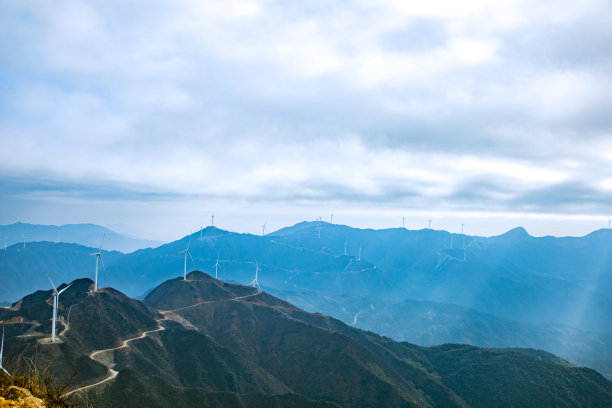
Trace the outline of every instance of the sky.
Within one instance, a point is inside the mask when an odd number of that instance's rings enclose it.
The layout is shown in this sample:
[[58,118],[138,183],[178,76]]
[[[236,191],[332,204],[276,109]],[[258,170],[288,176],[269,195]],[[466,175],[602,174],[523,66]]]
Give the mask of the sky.
[[358,227],[385,228],[403,225],[414,230],[427,227],[459,232],[463,223],[467,234],[496,235],[521,224],[533,235],[581,235],[607,226],[612,213],[612,3],[608,1],[434,0],[418,2],[400,0],[312,1],[231,0],[115,1],[56,1],[2,0],[0,10],[0,224],[22,221],[43,224],[94,222],[123,232],[158,240],[174,239],[209,224],[214,213],[216,226],[240,232],[259,233],[264,222],[269,231],[317,217]]

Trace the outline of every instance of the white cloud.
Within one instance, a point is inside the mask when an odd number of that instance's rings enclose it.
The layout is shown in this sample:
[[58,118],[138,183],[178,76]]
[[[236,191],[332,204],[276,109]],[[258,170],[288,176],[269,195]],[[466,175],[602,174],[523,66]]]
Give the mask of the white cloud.
[[[609,210],[601,203],[610,185],[601,169],[612,168],[610,153],[612,76],[607,68],[612,61],[609,24],[610,4],[597,0],[581,2],[474,1],[454,2],[438,0],[429,2],[377,1],[284,3],[269,1],[162,1],[136,3],[68,1],[50,4],[8,0],[0,3],[0,75],[5,79],[0,94],[0,176],[22,176],[79,182],[126,184],[139,191],[251,199],[381,201],[388,204],[453,208],[453,197],[462,196],[462,207],[482,208],[482,199],[502,210],[510,198],[523,196],[530,189],[583,182],[603,193],[592,204],[599,212]],[[467,187],[478,192],[479,198],[470,198]]]

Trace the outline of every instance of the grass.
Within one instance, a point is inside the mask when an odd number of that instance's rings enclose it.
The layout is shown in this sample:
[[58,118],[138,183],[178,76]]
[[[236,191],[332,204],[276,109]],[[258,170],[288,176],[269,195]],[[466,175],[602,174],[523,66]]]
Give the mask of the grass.
[[0,397],[7,398],[8,391],[11,386],[15,386],[26,389],[35,397],[43,400],[47,408],[88,408],[93,407],[86,396],[79,401],[71,401],[75,398],[64,396],[65,390],[70,386],[71,380],[64,384],[59,384],[54,381],[49,372],[52,362],[42,369],[38,368],[36,362],[29,358],[25,358],[27,368],[21,374],[18,370],[8,375],[0,370]]

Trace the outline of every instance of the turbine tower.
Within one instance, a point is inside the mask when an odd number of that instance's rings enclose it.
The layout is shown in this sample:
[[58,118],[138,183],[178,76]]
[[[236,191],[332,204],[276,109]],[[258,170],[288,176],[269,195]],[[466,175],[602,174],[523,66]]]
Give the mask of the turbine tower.
[[215,227],[214,226],[214,219],[215,215],[213,215],[215,214],[211,215],[211,226]]
[[3,326],[2,341],[0,347],[0,369],[10,376],[10,373],[4,368],[2,364],[3,354],[4,333],[4,324]]
[[431,224],[432,220],[430,218],[429,221],[429,227],[427,228],[431,229]]
[[55,286],[45,270],[45,273],[53,288],[53,294],[52,292],[53,300],[52,325],[51,341],[56,342],[56,327],[57,315],[58,303],[59,295],[69,288],[71,284],[66,287],[58,292]]
[[219,259],[219,257],[217,257],[217,260],[215,266],[215,279],[218,279],[218,268],[220,268]]
[[405,228],[405,217],[402,217],[402,228]]
[[190,253],[189,249],[191,236],[190,235],[187,247],[185,250],[177,252],[177,254],[183,253],[184,255],[184,279],[182,280],[186,281],[186,270],[187,260],[187,256],[188,254],[191,259],[193,264],[195,264],[195,263]]
[[90,256],[96,256],[95,272],[94,281],[94,292],[95,294],[98,290],[98,261],[99,259],[105,272],[105,268],[101,255],[101,250],[105,236],[105,232],[98,251],[99,252],[88,254]]
[[359,254],[357,260],[361,260],[361,254],[362,250],[361,243],[359,249]]
[[262,236],[266,235],[265,234],[266,227],[266,223],[265,222],[262,226]]
[[24,234],[22,232],[23,244],[23,249],[27,248],[26,247],[26,243]]
[[345,257],[347,254],[347,240],[345,240],[344,253]]
[[256,263],[256,268],[255,279],[251,282],[250,282],[248,286],[252,286],[259,289],[259,291],[262,291],[258,281],[258,271],[261,269],[258,267],[258,263]]
[[330,217],[330,224],[333,224],[333,212]]

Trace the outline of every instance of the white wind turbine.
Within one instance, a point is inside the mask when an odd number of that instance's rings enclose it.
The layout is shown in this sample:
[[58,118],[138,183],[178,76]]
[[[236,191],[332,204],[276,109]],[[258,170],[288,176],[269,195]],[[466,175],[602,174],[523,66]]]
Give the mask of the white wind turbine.
[[98,251],[99,252],[88,254],[90,256],[96,256],[95,274],[94,279],[94,293],[97,292],[98,288],[98,261],[99,259],[105,272],[105,268],[101,255],[101,250],[105,236],[105,232]]
[[218,256],[216,261],[215,268],[215,279],[218,279],[218,270],[220,267],[219,261],[219,257]]
[[187,256],[188,254],[191,259],[193,264],[195,264],[195,263],[190,253],[189,249],[191,236],[190,236],[187,247],[185,250],[177,252],[177,254],[184,253],[184,281],[186,281],[186,270],[187,260]]
[[56,341],[56,327],[57,315],[58,303],[59,295],[69,288],[72,285],[70,284],[60,291],[58,291],[50,278],[45,270],[45,273],[53,288],[53,301],[52,324],[52,330],[51,341],[54,342]]
[[2,364],[3,354],[4,334],[4,327],[3,325],[2,341],[0,347],[0,369],[10,376],[10,373],[4,368]]
[[262,291],[258,281],[258,272],[260,269],[258,266],[257,262],[256,264],[256,268],[255,279],[251,282],[250,282],[248,286],[252,286],[259,289],[259,291]]
[[266,227],[266,223],[265,222],[262,226],[262,236],[266,235],[265,234]]

